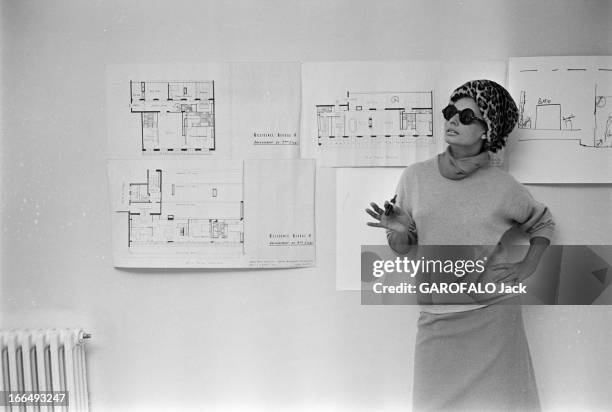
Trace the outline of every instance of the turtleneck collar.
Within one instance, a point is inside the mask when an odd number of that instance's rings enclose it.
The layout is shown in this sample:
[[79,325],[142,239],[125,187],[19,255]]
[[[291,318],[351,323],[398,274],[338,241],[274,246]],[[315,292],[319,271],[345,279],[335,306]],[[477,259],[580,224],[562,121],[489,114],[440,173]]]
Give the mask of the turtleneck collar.
[[450,151],[450,146],[448,146],[445,152],[438,155],[438,164],[441,175],[452,180],[459,180],[469,176],[482,166],[489,165],[490,161],[489,152],[487,151],[482,152],[474,156],[458,159],[453,157]]

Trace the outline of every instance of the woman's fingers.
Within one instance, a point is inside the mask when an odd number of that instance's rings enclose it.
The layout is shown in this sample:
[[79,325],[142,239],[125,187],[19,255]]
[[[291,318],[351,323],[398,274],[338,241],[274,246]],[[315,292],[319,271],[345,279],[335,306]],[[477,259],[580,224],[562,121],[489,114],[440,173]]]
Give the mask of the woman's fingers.
[[369,209],[365,209],[366,213],[367,213],[372,217],[375,219],[380,220],[381,218],[380,214],[378,214],[373,211]]
[[376,203],[372,202],[371,201],[370,205],[374,210],[375,211],[379,214],[385,213],[384,212]]
[[387,227],[378,222],[367,222],[365,223],[369,226],[382,228],[386,228]]

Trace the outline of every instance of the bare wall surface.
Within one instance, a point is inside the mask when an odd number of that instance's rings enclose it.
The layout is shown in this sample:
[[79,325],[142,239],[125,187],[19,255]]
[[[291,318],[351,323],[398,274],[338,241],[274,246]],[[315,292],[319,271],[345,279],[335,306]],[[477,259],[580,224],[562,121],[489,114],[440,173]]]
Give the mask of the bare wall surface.
[[[320,169],[317,176],[317,267],[307,269],[243,271],[203,270],[117,270],[112,267],[109,206],[106,176],[105,65],[113,63],[153,63],[236,60],[300,60],[506,59],[511,56],[612,54],[611,3],[606,1],[224,1],[9,1],[2,2],[2,243],[1,314],[4,327],[82,326],[94,335],[88,346],[91,405],[94,410],[234,408],[264,409],[315,408],[358,410],[410,408],[417,309],[410,307],[362,307],[357,294],[335,292],[335,180],[333,170]],[[610,352],[612,307],[530,307],[523,311],[544,410],[599,410],[612,403]],[[559,226],[556,243],[612,244],[612,233],[601,223],[610,221],[610,185],[589,186],[530,186],[531,193],[551,207]]]

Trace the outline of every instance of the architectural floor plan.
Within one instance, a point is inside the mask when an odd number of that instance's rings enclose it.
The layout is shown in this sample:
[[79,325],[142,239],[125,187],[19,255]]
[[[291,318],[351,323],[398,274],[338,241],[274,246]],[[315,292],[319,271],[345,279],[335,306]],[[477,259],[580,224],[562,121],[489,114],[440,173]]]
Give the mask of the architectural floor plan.
[[111,64],[106,67],[106,104],[107,134],[109,158],[116,159],[178,158],[182,156],[212,159],[299,158],[300,152],[299,146],[301,89],[301,66],[299,62],[206,62],[201,63],[135,64]]
[[345,99],[338,101],[334,104],[317,104],[318,145],[362,145],[386,143],[400,143],[414,137],[433,137],[433,92],[381,92],[355,93],[347,92]]
[[[114,160],[109,161],[114,265],[120,267],[287,267],[311,265],[314,261],[314,162],[310,160],[200,160],[190,159]],[[282,201],[270,201],[282,193]]]
[[501,61],[444,62],[415,60],[386,62],[366,61],[320,62],[302,63],[300,155],[304,158],[315,158],[320,167],[402,167],[428,159],[445,149],[442,128],[444,123],[440,111],[447,103],[452,90],[469,79],[488,78],[502,83],[506,75],[506,63]]
[[308,116],[316,115],[316,122],[312,122],[312,131],[316,133],[315,154],[320,157],[323,165],[346,166],[365,166],[406,164],[420,157],[429,157],[429,151],[434,144],[433,91],[413,92],[356,92],[348,91],[343,98],[337,99],[332,103],[319,100]]
[[162,152],[166,154],[175,153],[210,151],[215,151],[215,112],[214,81],[143,81],[135,80],[130,82],[130,109],[133,114],[140,116],[141,147],[143,152]]
[[[205,177],[193,172],[181,171],[169,173],[161,169],[147,169],[142,181],[129,183],[126,196],[128,209],[116,212],[126,214],[128,247],[149,246],[175,244],[217,244],[240,246],[244,242],[243,217],[242,184],[238,182],[207,182]],[[191,174],[189,181],[178,177],[185,178],[187,173]]]
[[207,262],[223,261],[228,262],[239,261],[244,254],[244,203],[242,167],[217,170],[206,165],[198,166],[180,161],[170,162],[156,162],[164,166],[156,167],[152,162],[126,161],[116,161],[110,170],[113,195],[113,225],[115,245],[120,252],[120,261],[131,267],[130,262],[162,262],[151,265],[155,266],[181,259],[192,259],[197,256]]

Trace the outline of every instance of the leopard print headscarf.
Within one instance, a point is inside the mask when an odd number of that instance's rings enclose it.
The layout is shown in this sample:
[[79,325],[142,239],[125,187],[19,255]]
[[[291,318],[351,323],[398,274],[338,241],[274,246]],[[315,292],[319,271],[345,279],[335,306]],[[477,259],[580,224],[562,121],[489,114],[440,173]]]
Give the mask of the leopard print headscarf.
[[516,104],[513,99],[505,88],[493,81],[484,79],[470,81],[457,88],[450,96],[450,100],[454,103],[458,100],[464,97],[470,97],[475,100],[483,116],[488,128],[483,149],[495,153],[505,145],[507,137],[514,128],[518,120],[518,110]]

